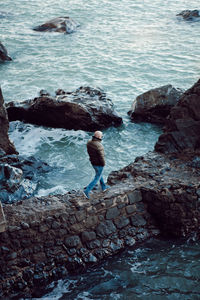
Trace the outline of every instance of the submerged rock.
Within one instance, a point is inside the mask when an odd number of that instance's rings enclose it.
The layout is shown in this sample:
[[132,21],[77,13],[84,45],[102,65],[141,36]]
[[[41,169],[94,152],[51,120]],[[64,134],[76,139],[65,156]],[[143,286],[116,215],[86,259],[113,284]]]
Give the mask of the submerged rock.
[[7,50],[4,45],[0,42],[0,62],[9,61],[11,61],[12,60],[10,56],[8,54]]
[[79,24],[69,17],[59,17],[52,19],[43,24],[36,27],[33,29],[36,31],[47,32],[45,31],[54,32],[59,32],[69,34],[74,32],[80,25],[81,24]]
[[138,96],[132,105],[131,109],[128,114],[134,122],[135,121],[147,122],[159,124],[164,124],[167,117],[171,109],[178,101],[183,92],[182,90],[174,88],[172,85],[166,85],[161,87],[153,89],[142,94]]
[[19,120],[34,124],[57,128],[61,128],[79,130],[93,131],[110,127],[111,126],[120,126],[122,123],[122,118],[118,116],[114,110],[112,101],[106,97],[106,94],[100,90],[88,87],[81,87],[73,92],[66,92],[62,90],[58,90],[55,97],[51,97],[47,95],[41,96],[32,100],[28,100],[20,103],[16,103],[12,102],[7,105],[7,109],[9,120],[12,121]]
[[23,200],[32,196],[36,193],[40,177],[51,169],[51,167],[45,163],[40,160],[33,157],[25,158],[21,156],[15,155],[6,155],[2,153],[0,156],[0,189],[1,201],[4,203],[15,203],[19,201],[19,200]]
[[196,18],[200,18],[200,15],[199,10],[185,10],[176,15],[178,16],[182,16],[184,18],[182,19],[189,20],[195,20]]
[[196,151],[194,150],[200,149],[200,78],[194,85],[183,94],[179,101],[177,105],[172,108],[167,120],[166,125],[164,129],[164,133],[159,137],[158,141],[155,146],[155,150],[163,153],[178,152],[188,149],[191,151]]
[[9,123],[8,119],[7,112],[4,105],[4,101],[1,89],[0,87],[0,151],[2,151],[8,154],[16,154],[17,152],[14,145],[13,144],[10,140],[8,135]]

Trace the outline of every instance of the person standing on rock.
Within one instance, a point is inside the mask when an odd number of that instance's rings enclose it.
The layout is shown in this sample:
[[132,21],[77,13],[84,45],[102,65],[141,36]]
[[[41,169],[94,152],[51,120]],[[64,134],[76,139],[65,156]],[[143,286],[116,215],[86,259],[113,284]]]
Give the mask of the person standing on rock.
[[101,143],[103,136],[102,132],[100,131],[95,131],[95,132],[91,140],[88,141],[87,146],[87,150],[91,164],[95,171],[95,176],[94,178],[84,190],[84,194],[89,200],[89,194],[91,191],[99,181],[102,189],[102,191],[107,191],[108,187],[105,183],[102,175],[105,164],[105,160],[104,149],[103,145]]

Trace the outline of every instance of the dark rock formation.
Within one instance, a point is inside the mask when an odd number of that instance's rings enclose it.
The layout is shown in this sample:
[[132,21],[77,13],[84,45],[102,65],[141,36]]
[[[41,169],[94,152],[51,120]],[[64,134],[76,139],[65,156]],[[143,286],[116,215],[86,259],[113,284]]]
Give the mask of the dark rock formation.
[[91,131],[107,128],[111,126],[120,126],[122,123],[122,118],[117,115],[114,111],[113,104],[111,100],[107,98],[105,93],[100,90],[87,87],[81,87],[74,92],[66,92],[58,89],[56,97],[51,97],[47,95],[36,98],[32,100],[28,100],[20,103],[14,103],[12,102],[7,105],[8,116],[10,121],[19,120],[34,124],[58,128]]
[[69,17],[59,17],[52,19],[41,25],[34,28],[35,31],[39,31],[43,32],[44,31],[55,32],[59,32],[69,34],[75,31],[76,31],[77,27],[81,26],[80,25],[72,19]]
[[142,157],[138,157],[135,162],[117,172],[113,172],[109,177],[109,184],[116,183],[105,193],[94,193],[89,201],[79,192],[68,193],[64,195],[58,195],[28,199],[12,205],[8,204],[4,205],[4,210],[7,221],[7,231],[0,234],[0,267],[1,271],[0,282],[0,297],[4,298],[20,292],[22,298],[31,298],[37,290],[51,281],[64,277],[68,274],[79,272],[130,246],[138,246],[145,241],[160,234],[166,237],[187,238],[192,234],[196,233],[196,237],[200,238],[200,168],[194,168],[200,157],[191,155],[182,159],[175,156],[168,156],[152,152]]
[[3,96],[2,94],[1,87],[0,89],[0,148],[8,154],[16,154],[17,152],[14,146],[9,139],[8,135],[9,123],[6,109],[5,109]]
[[193,20],[200,19],[200,15],[199,10],[185,10],[180,13],[176,15],[178,16],[182,16],[184,20]]
[[147,205],[148,211],[154,219],[163,236],[186,237],[195,232],[198,234],[198,238],[200,238],[200,205],[199,201],[200,197],[200,162],[200,151],[198,152],[184,153],[181,155],[171,155],[159,154],[155,152],[150,152],[144,156],[136,158],[135,162],[120,170],[112,172],[109,176],[108,181],[109,185],[115,185],[120,183],[126,185],[127,187],[131,185],[140,190],[142,194],[143,203]]
[[176,106],[172,108],[167,120],[166,125],[164,129],[164,133],[159,137],[158,141],[155,146],[155,150],[162,153],[179,152],[188,149],[191,151],[196,151],[194,150],[200,149],[200,79],[194,85],[183,94]]
[[33,157],[24,158],[24,157],[17,155],[6,155],[2,150],[0,153],[0,196],[1,194],[0,200],[4,203],[15,203],[22,200],[26,199],[36,194],[38,184],[40,180],[41,176],[42,176],[52,168],[45,163],[40,160]]
[[0,62],[9,61],[13,60],[11,58],[11,57],[8,56],[8,53],[4,45],[0,42]]
[[178,101],[183,92],[179,89],[174,88],[171,84],[157,88],[153,89],[138,96],[134,102],[133,102],[131,110],[128,113],[133,121],[140,121],[153,123],[160,124],[164,124],[167,117],[171,109]]

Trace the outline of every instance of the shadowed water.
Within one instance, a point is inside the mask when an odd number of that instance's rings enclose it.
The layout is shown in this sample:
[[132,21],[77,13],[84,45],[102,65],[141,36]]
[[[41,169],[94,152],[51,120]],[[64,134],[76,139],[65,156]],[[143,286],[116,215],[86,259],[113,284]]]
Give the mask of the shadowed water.
[[165,300],[167,299],[198,300],[200,293],[200,261],[199,244],[193,241],[185,242],[152,240],[144,245],[141,245],[140,249],[131,249],[127,250],[121,254],[111,258],[100,266],[78,276],[72,276],[65,280],[60,280],[49,286],[49,290],[54,290],[49,292],[41,299],[68,300],[66,299],[83,300],[94,300],[92,299],[105,300],[119,299],[122,300]]

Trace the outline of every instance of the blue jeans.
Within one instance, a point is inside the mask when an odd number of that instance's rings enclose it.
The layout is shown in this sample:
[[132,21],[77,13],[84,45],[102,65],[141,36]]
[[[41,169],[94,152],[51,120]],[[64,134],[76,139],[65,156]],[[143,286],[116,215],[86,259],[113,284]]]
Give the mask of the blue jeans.
[[102,175],[104,166],[103,168],[103,166],[98,166],[92,165],[95,171],[95,176],[93,180],[92,180],[86,188],[85,190],[85,194],[88,196],[90,192],[98,182],[99,180],[100,182],[100,184],[103,191],[106,187],[106,183],[105,185]]

